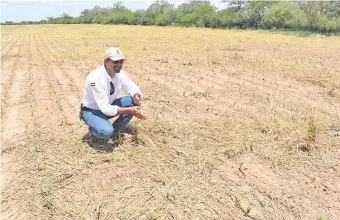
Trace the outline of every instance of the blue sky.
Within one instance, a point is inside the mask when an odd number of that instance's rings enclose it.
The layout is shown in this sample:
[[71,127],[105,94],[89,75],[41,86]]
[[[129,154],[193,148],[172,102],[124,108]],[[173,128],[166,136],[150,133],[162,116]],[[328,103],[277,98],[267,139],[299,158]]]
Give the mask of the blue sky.
[[[72,0],[68,1],[64,0],[1,0],[1,22],[8,21],[13,21],[17,22],[24,21],[36,21],[44,19],[48,17],[59,17],[62,13],[66,13],[72,16],[79,16],[80,12],[86,9],[92,8],[97,5],[103,7],[113,6],[114,3],[118,2],[118,0],[104,0],[100,1],[86,0]],[[122,0],[123,5],[132,10],[145,9],[155,1],[153,0]],[[221,0],[211,0],[212,4],[219,8],[222,8],[226,6],[226,3],[221,3]],[[185,2],[189,2],[189,0],[169,0],[167,1],[173,4],[178,5]]]

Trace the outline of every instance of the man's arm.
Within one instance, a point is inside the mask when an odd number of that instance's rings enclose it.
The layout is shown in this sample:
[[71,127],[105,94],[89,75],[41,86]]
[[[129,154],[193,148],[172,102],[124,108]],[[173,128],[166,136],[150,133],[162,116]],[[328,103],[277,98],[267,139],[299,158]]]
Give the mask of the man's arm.
[[136,105],[141,106],[142,104],[141,97],[139,93],[135,93],[132,97],[133,101]]
[[137,94],[139,94],[139,100],[141,99],[142,93],[139,86],[135,83],[123,72],[121,72],[120,75],[122,86],[122,90],[127,94],[128,94],[133,97]]

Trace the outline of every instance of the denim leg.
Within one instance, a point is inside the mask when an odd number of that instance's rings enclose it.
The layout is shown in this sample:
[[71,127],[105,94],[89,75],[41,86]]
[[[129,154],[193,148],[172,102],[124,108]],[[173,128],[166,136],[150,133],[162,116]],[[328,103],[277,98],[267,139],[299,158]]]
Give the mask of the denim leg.
[[[131,120],[133,116],[132,114],[122,114],[116,119],[112,125],[114,129],[115,132],[119,132],[123,131]],[[133,102],[132,97],[129,96],[125,96],[115,100],[112,104],[112,105],[116,105],[122,107],[131,107],[136,105]]]
[[92,132],[95,137],[102,139],[107,139],[111,137],[114,132],[114,129],[111,124],[106,115],[105,115],[99,110],[84,110],[82,116],[83,121],[88,125]]

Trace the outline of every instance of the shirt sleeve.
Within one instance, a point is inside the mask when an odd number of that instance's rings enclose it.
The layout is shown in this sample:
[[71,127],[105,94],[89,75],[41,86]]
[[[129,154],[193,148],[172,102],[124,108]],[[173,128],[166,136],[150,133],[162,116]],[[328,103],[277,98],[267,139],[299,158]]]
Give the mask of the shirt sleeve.
[[141,95],[139,96],[142,96],[142,93],[139,86],[130,79],[126,74],[122,72],[121,75],[122,90],[127,94],[130,94],[128,95],[132,96],[137,93]]
[[105,115],[110,116],[115,116],[117,113],[119,106],[109,104],[109,98],[103,86],[97,82],[89,82],[90,86],[94,99],[96,102],[99,108]]

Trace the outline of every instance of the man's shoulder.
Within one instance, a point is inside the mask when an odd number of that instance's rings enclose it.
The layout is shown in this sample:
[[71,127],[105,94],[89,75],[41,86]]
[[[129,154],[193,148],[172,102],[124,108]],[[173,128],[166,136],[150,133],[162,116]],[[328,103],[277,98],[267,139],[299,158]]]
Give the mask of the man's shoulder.
[[102,73],[105,73],[105,68],[103,66],[103,65],[99,67],[93,70],[93,71],[88,74],[87,79],[94,80],[99,80],[105,75]]

